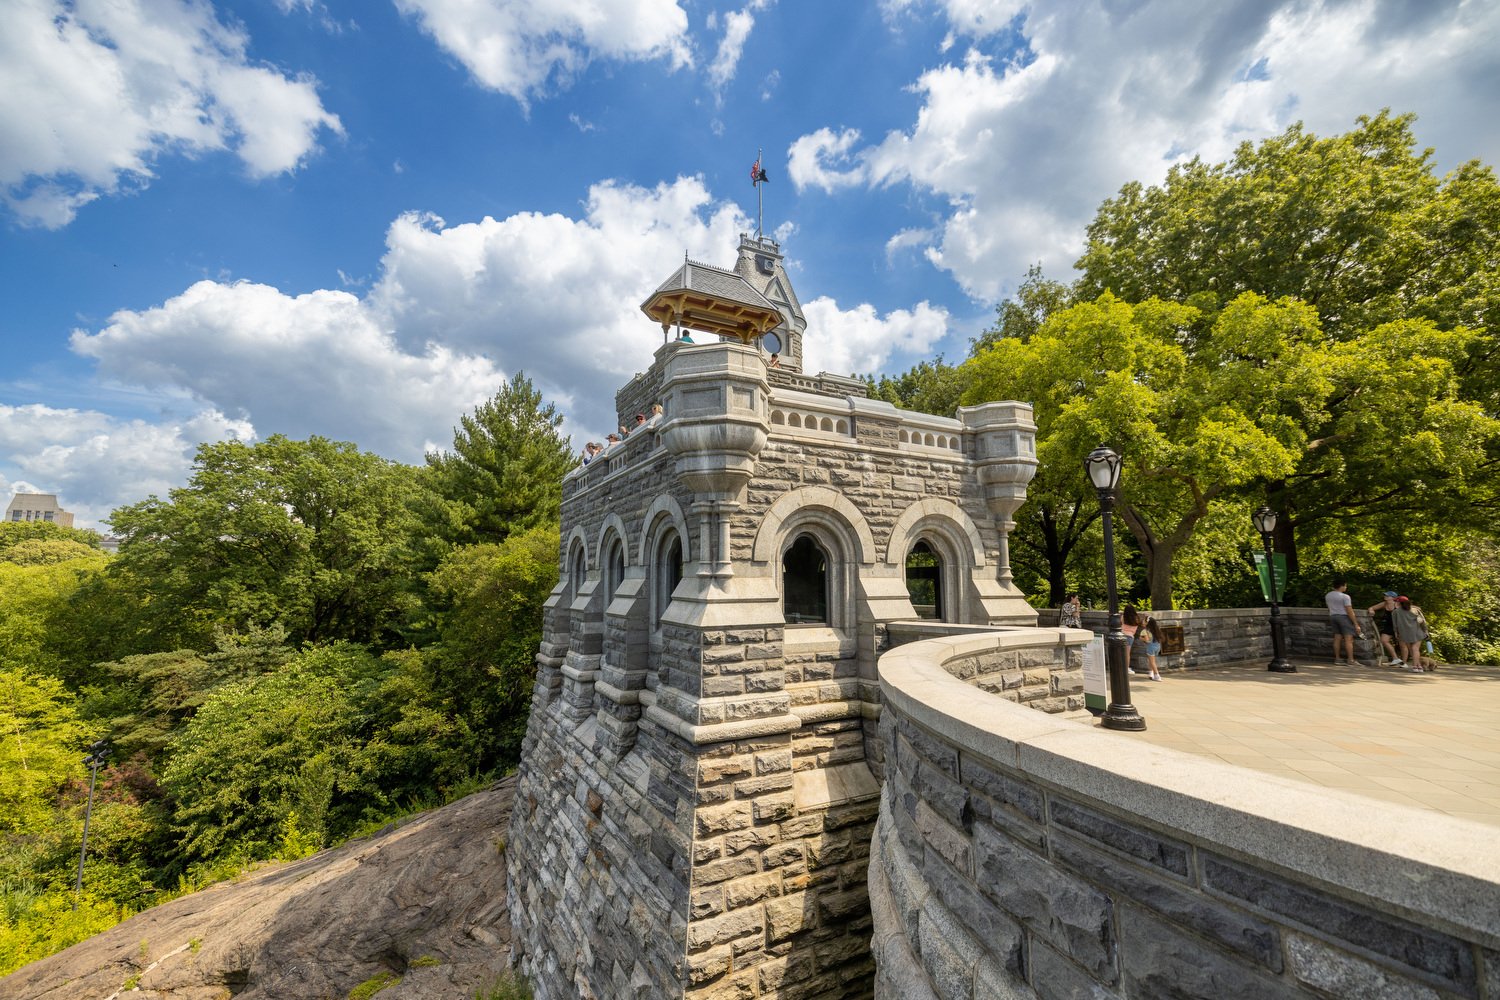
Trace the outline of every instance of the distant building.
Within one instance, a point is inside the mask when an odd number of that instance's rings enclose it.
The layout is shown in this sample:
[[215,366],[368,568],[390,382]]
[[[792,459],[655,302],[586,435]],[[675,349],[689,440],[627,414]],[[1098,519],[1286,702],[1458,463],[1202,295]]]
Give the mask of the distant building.
[[22,522],[43,521],[57,524],[64,527],[72,527],[74,522],[74,514],[61,509],[55,494],[17,493],[12,499],[4,514],[4,521]]

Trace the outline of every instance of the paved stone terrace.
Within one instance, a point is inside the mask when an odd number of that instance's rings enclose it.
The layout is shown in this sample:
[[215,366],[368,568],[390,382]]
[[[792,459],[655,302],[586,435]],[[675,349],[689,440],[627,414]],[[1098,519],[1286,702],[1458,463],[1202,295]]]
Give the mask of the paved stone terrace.
[[[1297,674],[1268,673],[1262,661],[1168,674],[1160,684],[1132,676],[1132,700],[1147,722],[1147,731],[1122,735],[1268,773],[1500,826],[1500,668],[1444,664],[1436,672],[1417,674],[1389,668],[1359,668],[1295,659]],[[1091,716],[1082,713],[1081,720],[1097,726]]]

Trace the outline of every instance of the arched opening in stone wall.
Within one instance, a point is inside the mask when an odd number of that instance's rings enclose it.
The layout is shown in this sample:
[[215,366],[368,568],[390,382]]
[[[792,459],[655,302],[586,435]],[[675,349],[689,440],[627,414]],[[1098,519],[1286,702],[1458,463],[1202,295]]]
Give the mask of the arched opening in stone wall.
[[660,631],[661,619],[671,602],[673,593],[683,577],[683,549],[681,541],[675,530],[667,530],[657,541],[654,558],[651,567],[651,595],[649,615],[652,632]]
[[942,621],[947,620],[945,602],[942,558],[924,538],[911,547],[905,562],[905,581],[912,605],[919,618]]
[[569,595],[571,600],[575,600],[580,596],[586,577],[586,555],[584,546],[580,543],[574,546],[570,558],[569,581]]
[[616,537],[610,545],[608,557],[606,563],[606,599],[613,598],[623,582],[625,577],[625,554],[623,542]]
[[826,552],[810,534],[800,534],[787,549],[783,557],[783,609],[785,621],[789,624],[829,624],[828,566],[829,562]]

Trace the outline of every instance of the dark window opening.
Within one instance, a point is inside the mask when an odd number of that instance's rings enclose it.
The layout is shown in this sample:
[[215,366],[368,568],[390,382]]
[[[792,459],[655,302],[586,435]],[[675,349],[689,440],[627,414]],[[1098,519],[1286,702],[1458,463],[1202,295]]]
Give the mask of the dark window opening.
[[585,581],[586,567],[585,553],[581,546],[574,550],[570,577],[572,596],[576,599],[580,594]]
[[784,616],[787,624],[808,623],[828,623],[828,586],[827,559],[823,550],[811,536],[803,534],[796,539],[783,558],[783,580]]
[[683,577],[684,570],[682,542],[674,533],[669,542],[664,542],[658,550],[658,555],[654,571],[654,611],[653,620],[654,626],[659,627],[661,619],[671,602],[673,593]]
[[925,541],[919,541],[910,551],[905,564],[906,584],[912,604],[919,618],[933,620],[945,620],[942,587],[942,568],[941,559]]
[[616,593],[623,582],[625,573],[624,549],[622,544],[616,541],[611,550],[609,565],[609,577],[607,583],[607,593],[611,598]]

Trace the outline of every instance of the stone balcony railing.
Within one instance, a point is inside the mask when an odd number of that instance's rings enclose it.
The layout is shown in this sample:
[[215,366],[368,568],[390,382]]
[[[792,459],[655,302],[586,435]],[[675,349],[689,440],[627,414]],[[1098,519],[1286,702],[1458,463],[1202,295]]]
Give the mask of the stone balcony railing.
[[1015,653],[1029,630],[1039,654],[1076,630],[1039,629],[925,640],[893,648],[879,660],[885,781],[868,870],[878,999],[971,1000],[982,997],[1200,998],[1500,998],[1500,862],[1494,827],[1279,778],[1155,746],[1023,707],[967,683],[965,664],[985,656],[976,641]]

